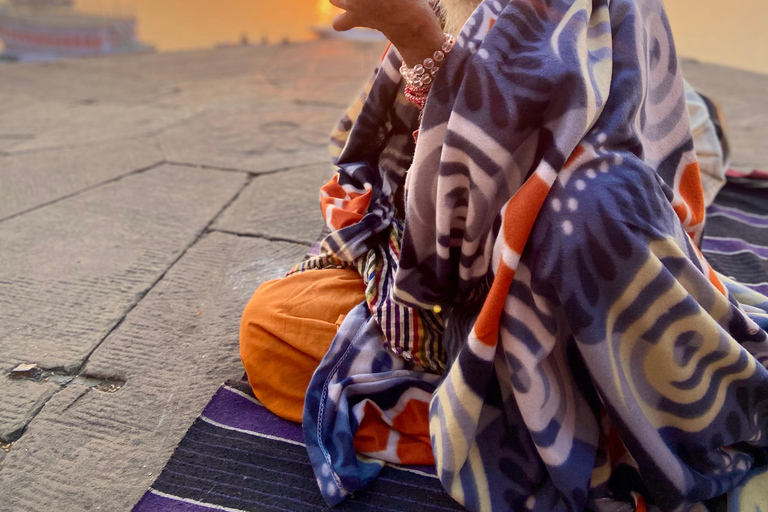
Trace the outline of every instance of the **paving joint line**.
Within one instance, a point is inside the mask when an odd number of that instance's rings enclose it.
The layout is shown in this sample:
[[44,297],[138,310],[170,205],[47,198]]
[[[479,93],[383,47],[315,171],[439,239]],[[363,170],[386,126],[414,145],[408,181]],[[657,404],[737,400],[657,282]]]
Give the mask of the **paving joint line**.
[[76,403],[90,392],[90,388],[85,388],[82,393],[65,407],[61,412],[61,414],[65,413],[68,410]]
[[303,106],[313,106],[323,108],[343,109],[350,108],[348,104],[329,102],[317,100],[310,100],[294,99],[292,103]]
[[51,152],[72,150],[76,150],[104,145],[112,144],[124,141],[134,141],[144,139],[150,139],[158,134],[152,132],[137,134],[124,137],[117,136],[105,139],[80,143],[63,144],[54,146],[49,146],[10,152],[4,156],[12,157],[41,154]]
[[230,172],[245,173],[253,177],[265,176],[293,170],[299,170],[309,168],[320,165],[328,164],[330,169],[330,160],[324,160],[316,162],[294,166],[281,167],[264,171],[254,171],[240,168],[216,166],[205,164],[200,164],[184,162],[172,160],[165,160],[165,164],[185,167],[226,172]]
[[[59,388],[38,408],[13,442],[20,440],[26,432],[29,426],[44,408],[51,399],[79,378],[87,378],[87,374],[82,373],[94,352],[115,332],[120,328],[130,314],[140,303],[165,277],[170,270],[186,255],[190,248],[194,246],[206,235],[211,231],[211,227],[218,219],[238,198],[254,178],[248,175],[238,190],[222,207],[197,234],[194,238],[146,289],[138,294],[135,301],[127,307],[121,317],[93,347],[85,356],[82,363],[70,375],[72,379],[61,384]],[[158,166],[165,162],[161,162]]]
[[82,194],[122,180],[129,177],[147,172],[163,165],[166,161],[162,160],[143,168],[137,169],[89,186],[68,194],[64,195],[52,200],[10,215],[0,219],[0,223],[4,222],[35,211],[58,203],[67,199],[70,199]]
[[304,241],[284,237],[255,233],[247,233],[239,232],[218,228],[212,228],[207,232],[211,233],[216,232],[240,237],[261,239],[273,242],[280,242],[291,243],[308,247],[311,247],[312,244]]
[[88,353],[85,357],[82,363],[72,375],[81,376],[82,372],[91,356],[111,334],[117,330],[127,317],[135,308],[167,274],[187,253],[187,252],[209,232],[210,228],[218,219],[241,194],[251,181],[252,177],[247,177],[245,181],[238,190],[209,221],[198,233],[195,237],[165,269],[144,291],[139,293],[136,299],[126,310],[121,318],[109,331]]

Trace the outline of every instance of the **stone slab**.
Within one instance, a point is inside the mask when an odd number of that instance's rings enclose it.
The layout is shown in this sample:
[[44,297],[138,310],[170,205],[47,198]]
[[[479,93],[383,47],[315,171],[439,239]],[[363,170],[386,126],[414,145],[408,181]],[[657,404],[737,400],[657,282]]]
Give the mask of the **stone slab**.
[[94,145],[82,148],[70,148],[8,156],[0,156],[0,220],[82,190],[135,171],[147,168],[163,161],[163,155],[155,141],[143,138]]
[[[6,112],[18,108],[26,106],[33,102],[33,99],[24,94],[23,91],[17,90],[8,91],[6,90],[2,90],[2,86],[0,86],[0,113]],[[0,68],[1,72],[4,68]]]
[[211,232],[189,250],[94,353],[85,370],[90,375],[115,376],[127,381],[116,393],[105,393],[72,384],[54,397],[30,425],[25,435],[15,443],[0,467],[0,511],[79,512],[86,510],[128,512],[156,477],[189,426],[224,379],[241,377],[243,371],[238,354],[239,314],[260,282],[282,275],[306,252],[303,246]]
[[[327,40],[309,43],[240,47],[167,53],[139,54],[17,65],[2,65],[3,79],[0,83],[0,99],[11,93],[14,99],[24,96],[27,100],[63,102],[69,104],[96,104],[107,103],[138,104],[159,103],[179,92],[179,87],[210,84],[220,81],[247,82],[259,78],[265,78],[272,84],[287,92],[308,93],[328,102],[335,85],[347,83],[359,88],[359,81],[371,72],[384,47],[384,43],[357,43]],[[347,102],[347,93],[354,94],[355,90],[347,89],[335,101]],[[1,113],[6,106],[0,106]]]
[[263,72],[270,82],[277,86],[282,96],[306,103],[327,104],[335,104],[341,107],[349,106],[362,89],[379,62],[386,46],[386,42],[368,43],[355,43],[338,41],[325,41],[309,45],[290,45],[284,48],[279,56],[271,60]]
[[84,104],[71,104],[47,101],[39,101],[26,107],[11,110],[0,114],[0,138],[25,136],[10,147],[6,147],[4,151],[11,154],[49,149],[86,146],[91,144],[128,139],[156,133],[193,115],[196,111],[189,109],[160,107],[153,105]]
[[160,146],[168,161],[242,170],[257,173],[328,161],[328,143],[330,134],[344,111],[338,108],[321,108],[276,101],[259,105],[228,105],[207,112],[164,132],[159,138]]
[[726,120],[726,129],[732,149],[732,166],[741,170],[768,169],[768,99],[768,75],[739,70],[711,64],[705,64],[685,59],[682,64],[684,75],[694,88],[705,94],[722,107]]
[[93,190],[0,224],[0,291],[0,365],[7,366],[13,363],[34,362],[45,368],[74,369],[130,305],[162,274],[241,188],[247,178],[240,174],[165,165]]
[[9,92],[26,97],[29,102],[49,101],[70,104],[90,104],[116,102],[135,104],[151,102],[159,95],[168,91],[167,85],[155,80],[147,80],[144,75],[123,71],[120,66],[120,55],[108,58],[70,59],[58,61],[1,65],[3,78],[0,82],[0,93]]
[[156,100],[158,95],[170,92],[168,87],[183,83],[199,83],[258,75],[268,75],[273,78],[286,77],[285,83],[292,81],[290,76],[307,74],[308,66],[318,64],[327,70],[326,75],[342,80],[356,70],[362,62],[366,67],[381,56],[384,42],[371,43],[330,40],[311,42],[195,50],[164,53],[130,54],[84,59],[72,59],[50,62],[2,65],[3,80],[0,84],[0,98],[4,92],[21,93],[30,98],[71,103],[128,101],[135,102],[151,102]]
[[319,188],[333,176],[333,170],[330,163],[326,163],[278,173],[258,176],[251,182],[232,205],[222,215],[212,227],[223,231],[286,239],[311,244],[316,240],[323,227],[323,222],[319,204]]
[[173,52],[125,55],[120,58],[91,59],[90,62],[82,61],[84,65],[98,67],[106,72],[116,71],[126,76],[139,77],[143,80],[149,79],[153,84],[172,85],[183,83],[205,82],[226,78],[236,78],[260,73],[272,59],[278,58],[285,47],[272,45],[254,45],[246,47],[191,50]]
[[59,388],[57,384],[50,382],[35,382],[25,379],[12,379],[2,374],[0,378],[0,401],[2,412],[0,416],[0,442],[11,442],[20,437],[24,429],[29,422]]
[[34,138],[34,134],[28,133],[22,133],[18,131],[11,131],[0,134],[0,152],[9,152],[15,147]]
[[[169,166],[165,165],[143,173],[137,174],[0,223],[0,333],[0,374],[5,374],[18,363],[35,363],[44,368],[75,372],[91,352],[136,302],[163,274],[245,184],[244,174]],[[0,417],[17,405],[0,402]],[[35,396],[26,394],[18,396],[24,403],[33,404]]]
[[[343,81],[355,77],[357,73],[369,74],[376,62],[381,56],[386,43],[360,43],[336,40],[320,40],[320,41],[273,45],[254,45],[250,46],[139,55],[127,55],[120,58],[92,59],[77,63],[83,66],[77,71],[90,74],[106,73],[109,68],[121,76],[140,77],[142,81],[150,80],[155,85],[169,85],[203,83],[221,80],[243,79],[255,75],[265,76],[282,86],[298,83],[294,77],[306,77],[305,82],[316,87],[324,87],[324,80]],[[323,73],[317,77],[323,80],[312,80],[319,73]]]
[[98,143],[118,141],[168,131],[158,138],[167,160],[228,168],[243,168],[255,172],[324,161],[327,138],[344,109],[361,89],[381,55],[383,43],[351,43],[339,41],[309,43],[162,54],[154,54],[3,66],[3,80],[0,84],[0,98],[15,99],[14,108],[0,108],[0,152],[25,153],[56,148],[84,147]]
[[266,103],[280,99],[279,89],[261,74],[253,74],[239,77],[223,77],[206,81],[180,82],[174,85],[173,92],[157,98],[156,105],[166,106],[171,108],[188,107],[209,110],[234,105],[242,105]]
[[158,104],[195,106],[237,102],[262,103],[280,99],[306,103],[313,103],[345,107],[352,101],[374,69],[384,49],[383,43],[354,43],[338,41],[320,41],[312,43],[220,49],[203,52],[185,52],[171,55],[165,54],[122,61],[119,70],[123,73],[140,74],[161,83],[173,85],[173,92],[156,99]]

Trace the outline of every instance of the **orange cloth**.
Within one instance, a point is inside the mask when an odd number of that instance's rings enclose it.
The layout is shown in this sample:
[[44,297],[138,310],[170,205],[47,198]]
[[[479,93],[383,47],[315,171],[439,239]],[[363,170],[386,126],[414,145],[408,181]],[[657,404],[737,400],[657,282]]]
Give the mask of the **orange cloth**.
[[429,432],[429,403],[417,400],[411,400],[402,411],[392,421],[385,418],[381,410],[371,401],[365,401],[363,418],[354,436],[353,444],[357,452],[376,458],[400,464],[411,465],[434,465],[435,463]]
[[298,422],[302,420],[304,398],[312,375],[327,351],[343,318],[354,307],[364,301],[365,286],[360,275],[353,269],[324,269],[307,271],[265,283],[257,289],[244,311],[240,331],[240,354],[250,383],[257,398],[271,411],[281,417]]
[[[302,421],[304,400],[311,377],[327,351],[342,321],[351,309],[365,300],[365,286],[359,274],[352,269],[324,269],[307,271],[264,283],[254,294],[243,313],[240,332],[240,351],[242,360],[255,395],[270,411],[283,418],[298,422]],[[373,403],[366,404],[364,417],[355,435],[353,443],[357,451],[403,464],[434,464],[428,428],[428,403],[413,401],[392,421],[387,420]],[[394,446],[396,453],[387,456],[390,445]],[[397,435],[394,443],[391,435]]]

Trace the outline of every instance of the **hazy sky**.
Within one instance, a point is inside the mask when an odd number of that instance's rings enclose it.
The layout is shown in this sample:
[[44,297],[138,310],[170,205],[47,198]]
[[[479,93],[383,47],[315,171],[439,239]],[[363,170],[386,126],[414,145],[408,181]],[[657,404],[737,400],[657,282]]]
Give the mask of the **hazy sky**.
[[259,41],[265,36],[271,41],[279,41],[286,37],[293,39],[306,39],[311,37],[309,26],[318,22],[319,14],[319,1],[314,0],[93,0],[76,0],[77,7],[88,10],[103,8],[109,9],[113,6],[127,7],[138,17],[140,38],[146,42],[154,44],[161,50],[171,50],[200,47],[209,47],[219,43],[236,42],[243,33],[252,41]]
[[768,0],[665,0],[665,4],[672,26],[678,53],[683,56],[692,57],[702,61],[717,63],[764,73],[768,73]]
[[[140,36],[143,40],[154,44],[161,50],[209,47],[218,43],[235,42],[241,34],[246,34],[250,40],[257,41],[266,36],[271,42],[287,37],[294,40],[311,37],[308,27],[317,22],[322,8],[327,5],[327,0],[77,0],[78,6],[85,9],[100,8],[115,9],[120,7],[130,9],[139,19]],[[746,69],[768,73],[768,0],[665,0],[675,35],[679,53],[684,56]]]

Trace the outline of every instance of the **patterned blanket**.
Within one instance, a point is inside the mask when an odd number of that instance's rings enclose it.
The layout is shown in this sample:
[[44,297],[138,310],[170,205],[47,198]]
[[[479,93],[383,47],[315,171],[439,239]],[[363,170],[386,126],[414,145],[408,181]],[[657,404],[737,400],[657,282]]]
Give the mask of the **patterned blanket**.
[[726,494],[730,510],[749,510],[768,477],[764,470],[768,440],[768,299],[717,274],[698,249],[706,212],[681,78],[667,18],[659,0],[484,0],[465,26],[435,80],[414,148],[417,111],[403,99],[398,53],[390,48],[363,96],[340,125],[336,138],[338,174],[322,191],[323,214],[332,233],[323,241],[322,252],[353,265],[392,238],[397,188],[405,186],[405,220],[397,265],[388,265],[393,310],[440,313],[447,370],[442,376],[392,352],[397,329],[382,332],[375,305],[363,303],[349,314],[311,382],[305,404],[304,437],[319,488],[328,504],[335,505],[373,481],[385,462],[418,462],[431,455],[418,447],[431,444],[439,478],[449,494],[472,511],[690,510]]

